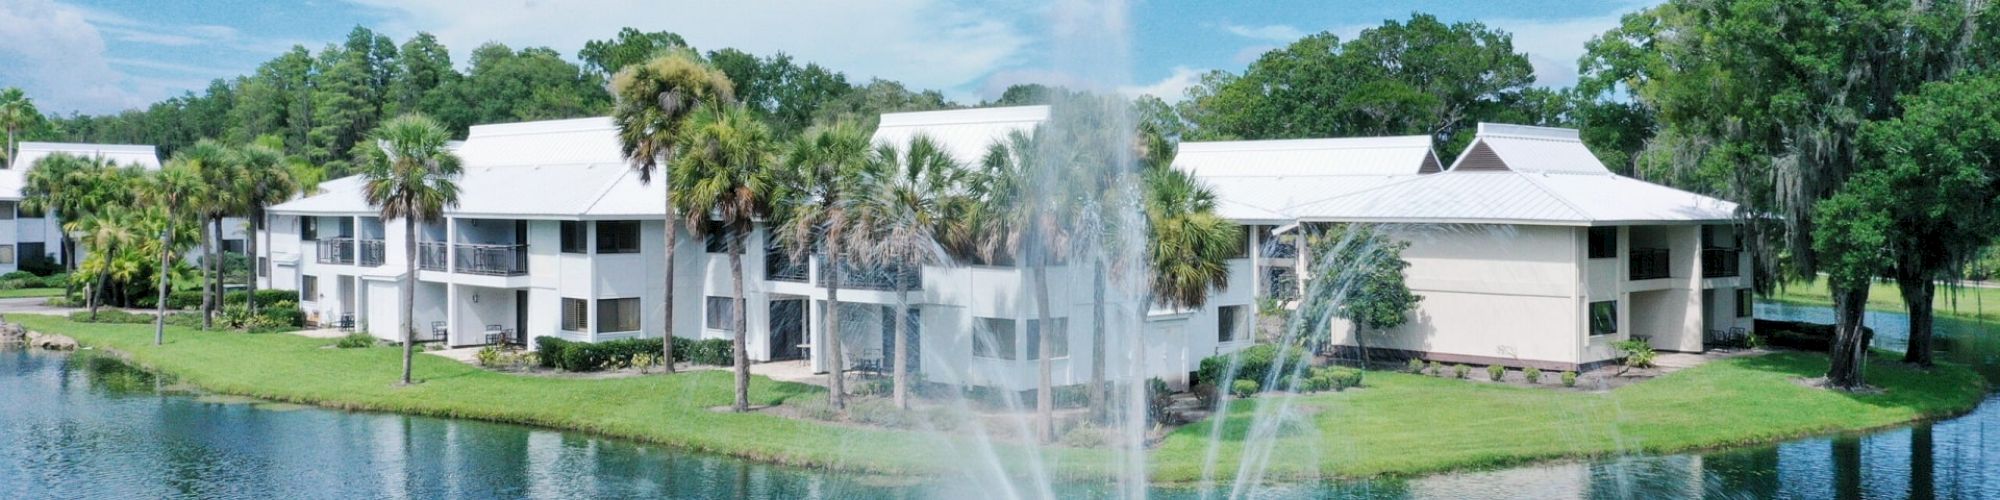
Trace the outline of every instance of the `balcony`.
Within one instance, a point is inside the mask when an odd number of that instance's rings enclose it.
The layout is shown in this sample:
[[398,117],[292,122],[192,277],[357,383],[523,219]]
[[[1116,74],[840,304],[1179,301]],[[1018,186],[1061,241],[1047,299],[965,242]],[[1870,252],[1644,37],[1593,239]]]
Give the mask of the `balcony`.
[[446,271],[448,264],[448,249],[446,243],[434,242],[419,242],[419,269],[429,271]]
[[[902,281],[901,288],[906,291],[921,290],[921,271],[900,266],[882,266],[865,268],[843,263],[838,286],[845,289],[894,291],[898,289],[898,281]],[[822,279],[820,286],[825,286],[832,281],[827,279],[830,266],[823,260],[821,266]]]
[[354,238],[341,237],[318,240],[317,245],[317,251],[316,262],[322,264],[340,264],[351,265],[356,261],[356,251]]
[[1702,259],[1703,277],[1708,278],[1736,277],[1740,275],[1740,266],[1739,251],[1727,248],[1703,248],[1702,253]]
[[793,261],[786,252],[778,249],[767,250],[765,261],[766,279],[771,281],[804,282],[808,281],[810,266],[803,262]]
[[365,267],[372,267],[381,266],[385,261],[385,248],[384,241],[379,239],[364,239],[359,241],[359,265]]
[[1267,259],[1293,259],[1297,257],[1298,253],[1298,249],[1295,244],[1287,242],[1266,242],[1261,250],[1261,257]]
[[1671,260],[1669,250],[1662,248],[1634,248],[1628,256],[1628,279],[1635,280],[1657,279],[1670,277]]
[[513,276],[527,274],[527,245],[457,244],[455,251],[454,271],[460,273],[497,276]]

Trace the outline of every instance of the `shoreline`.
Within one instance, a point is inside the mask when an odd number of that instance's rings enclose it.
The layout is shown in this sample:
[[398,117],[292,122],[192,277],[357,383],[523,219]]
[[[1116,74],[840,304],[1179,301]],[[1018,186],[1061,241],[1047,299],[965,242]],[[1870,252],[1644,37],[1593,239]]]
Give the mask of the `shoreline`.
[[[208,392],[340,410],[465,419],[571,431],[779,465],[912,478],[955,470],[948,434],[839,425],[763,414],[710,413],[704,400],[732,391],[725,371],[606,380],[543,379],[493,372],[440,358],[418,363],[419,385],[392,388],[395,370],[364,371],[366,382],[349,381],[323,387],[281,376],[286,373],[230,374],[217,363],[290,365],[290,375],[324,375],[346,358],[372,357],[401,362],[386,349],[321,349],[332,341],[279,334],[250,334],[170,329],[166,349],[151,347],[150,327],[73,323],[62,317],[23,315],[12,317],[32,329],[64,334],[150,372],[164,374]],[[1280,437],[1269,477],[1280,480],[1396,478],[1534,464],[1582,461],[1628,453],[1685,453],[1895,427],[1921,421],[1948,419],[1973,411],[1989,396],[1984,381],[1964,367],[1944,366],[1927,374],[1899,369],[1874,370],[1903,392],[1885,396],[1858,396],[1801,389],[1786,396],[1821,406],[1903,404],[1908,407],[1851,421],[1815,417],[1768,426],[1721,429],[1667,419],[1649,422],[1641,409],[1604,423],[1583,415],[1606,405],[1683,405],[1669,396],[1733,377],[1751,365],[1809,371],[1814,355],[1778,353],[1707,365],[1612,391],[1586,392],[1507,387],[1391,372],[1372,372],[1363,390],[1296,396],[1295,404],[1314,410],[1312,435]],[[1319,449],[1396,447],[1369,442],[1376,436],[1340,434],[1347,422],[1382,411],[1395,412],[1418,397],[1446,398],[1473,397],[1472,405],[1547,402],[1561,421],[1552,430],[1520,429],[1528,441],[1437,449],[1456,433],[1483,433],[1492,420],[1475,420],[1456,425],[1419,419],[1351,432],[1421,439],[1431,445],[1377,456],[1326,456]],[[1200,484],[1200,467],[1214,420],[1184,425],[1150,449],[1152,482],[1166,487]],[[1063,464],[1058,481],[1100,479],[1117,474],[1113,450],[1057,447],[1044,450],[1044,460]],[[760,379],[753,381],[753,403],[776,405],[797,397],[824,397],[823,389]],[[289,358],[257,361],[215,352],[213,348],[246,343]],[[1265,398],[1235,401],[1224,431],[1248,426],[1243,415]],[[523,389],[533,404],[503,403],[512,400],[444,392],[469,390],[490,394]],[[1977,387],[1927,393],[1920,388],[1943,382],[1966,382],[1968,377]],[[1219,463],[1230,463],[1242,450],[1239,441],[1224,440]],[[1025,451],[997,444],[999,460],[1017,462]],[[1760,403],[1724,419],[1756,418]],[[145,329],[143,340],[117,331]],[[1814,412],[1812,408],[1787,408],[1783,413]]]

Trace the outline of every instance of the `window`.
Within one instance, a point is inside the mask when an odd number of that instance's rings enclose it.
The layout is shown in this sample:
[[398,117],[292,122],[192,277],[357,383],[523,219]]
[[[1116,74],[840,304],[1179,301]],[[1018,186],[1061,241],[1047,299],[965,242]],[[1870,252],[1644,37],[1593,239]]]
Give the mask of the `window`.
[[315,217],[300,217],[300,238],[304,241],[316,241],[318,232],[318,219]]
[[711,253],[727,253],[731,234],[727,227],[719,221],[704,221],[701,232],[704,236],[706,252]]
[[257,261],[258,265],[258,276],[263,277],[269,277],[270,273],[270,263],[269,258],[260,256]]
[[585,222],[580,221],[560,221],[560,252],[565,253],[575,253],[579,254],[587,252],[587,239]]
[[15,219],[18,205],[17,202],[11,201],[0,201],[0,220],[10,220]]
[[613,299],[599,299],[597,313],[598,328],[600,332],[632,332],[641,330],[641,317],[640,300],[636,298],[617,298]]
[[999,318],[976,318],[974,337],[974,357],[1009,360],[1017,359],[1015,349],[1016,345],[1015,340],[1016,336],[1014,320]]
[[1754,305],[1752,293],[1750,289],[1738,289],[1735,291],[1736,311],[1737,318],[1746,318],[1751,317],[1754,310]]
[[302,301],[318,301],[319,295],[316,276],[307,275],[301,277],[301,294],[300,296]]
[[0,245],[0,264],[12,264],[16,262],[15,247],[12,245]]
[[1247,306],[1238,305],[1234,306],[1222,306],[1218,308],[1218,327],[1217,341],[1222,344],[1246,339],[1247,335],[1249,315],[1247,313]]
[[[1051,359],[1066,359],[1069,355],[1069,338],[1066,318],[1050,318],[1051,326],[1046,338],[1051,344]],[[1027,349],[1025,353],[1025,359],[1040,359],[1040,342],[1044,340],[1039,324],[1040,320],[1027,320],[1026,325],[1026,331]]]
[[712,330],[717,330],[734,333],[734,299],[730,297],[717,297],[711,296],[706,298],[705,328]]
[[1617,227],[1589,227],[1588,232],[1589,247],[1588,252],[1588,258],[1594,259],[1605,258],[1615,258],[1617,247]]
[[587,301],[583,299],[567,298],[561,298],[561,328],[566,331],[587,331],[589,327]]
[[602,254],[639,253],[639,243],[640,227],[638,221],[597,221],[597,231],[596,252]]
[[1593,336],[1614,334],[1618,331],[1617,322],[1617,301],[1602,301],[1590,303],[1590,333]]

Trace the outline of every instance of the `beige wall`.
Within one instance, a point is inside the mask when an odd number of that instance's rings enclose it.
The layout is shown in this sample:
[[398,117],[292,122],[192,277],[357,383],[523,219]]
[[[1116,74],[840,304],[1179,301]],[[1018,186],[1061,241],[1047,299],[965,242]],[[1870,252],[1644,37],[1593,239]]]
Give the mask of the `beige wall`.
[[[1411,321],[1400,328],[1367,333],[1366,341],[1370,348],[1389,348],[1468,357],[1565,363],[1577,363],[1580,314],[1579,302],[1582,248],[1580,229],[1567,227],[1494,225],[1424,225],[1393,228],[1394,237],[1412,243],[1403,256],[1411,265],[1406,274],[1412,291],[1424,297]],[[1337,320],[1332,333],[1336,344],[1355,345],[1354,328]]]

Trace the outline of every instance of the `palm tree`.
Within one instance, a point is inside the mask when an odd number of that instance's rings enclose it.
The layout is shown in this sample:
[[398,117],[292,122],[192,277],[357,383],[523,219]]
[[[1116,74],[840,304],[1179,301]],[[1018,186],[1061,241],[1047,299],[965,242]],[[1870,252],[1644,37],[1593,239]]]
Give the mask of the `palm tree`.
[[238,205],[240,191],[236,187],[241,176],[235,167],[236,153],[218,141],[203,139],[188,148],[175,152],[174,157],[185,159],[192,170],[207,187],[200,197],[188,200],[191,209],[197,214],[202,252],[202,299],[200,307],[204,330],[212,328],[213,312],[219,306],[220,269],[217,247],[221,238],[219,221],[222,215]]
[[[25,175],[20,210],[29,213],[53,213],[65,219],[76,220],[101,207],[113,206],[129,197],[124,185],[108,186],[105,177],[117,169],[102,157],[82,157],[59,153],[41,158]],[[63,263],[67,269],[75,269],[73,237],[66,230],[62,235]]]
[[159,252],[160,264],[156,273],[158,278],[155,327],[155,345],[162,345],[164,336],[164,320],[166,312],[169,271],[174,250],[176,217],[192,215],[180,210],[194,201],[206,196],[207,184],[201,179],[198,167],[192,160],[177,155],[162,169],[147,178],[146,188],[140,191],[142,202],[161,213]]
[[31,99],[26,96],[23,90],[17,87],[10,87],[0,91],[0,128],[4,128],[7,136],[4,150],[0,150],[0,157],[4,157],[6,161],[0,165],[9,168],[14,168],[13,162],[17,152],[17,134],[42,120],[42,116]]
[[249,209],[249,225],[246,244],[252,267],[247,285],[248,309],[253,315],[258,309],[256,295],[258,278],[263,271],[259,249],[269,249],[269,233],[264,234],[266,245],[258,245],[258,231],[266,225],[266,208],[271,205],[284,202],[299,192],[299,186],[294,180],[281,152],[263,145],[253,144],[239,149],[243,177],[244,201]]
[[451,136],[439,123],[421,114],[406,114],[385,122],[371,134],[378,147],[368,148],[363,168],[364,196],[371,207],[378,209],[381,218],[388,221],[404,220],[405,268],[401,281],[401,329],[403,348],[402,385],[411,384],[414,331],[414,296],[417,271],[417,225],[442,218],[444,210],[457,205],[459,192],[456,180],[462,172],[458,159],[446,146]]
[[900,408],[908,408],[909,311],[905,305],[910,272],[948,261],[943,241],[959,183],[965,174],[963,167],[929,137],[921,135],[912,139],[905,150],[886,144],[877,147],[876,157],[886,170],[880,180],[860,202],[856,233],[867,243],[858,253],[871,264],[895,270],[895,291],[900,300],[895,322],[892,359],[893,401]]
[[1001,229],[986,241],[985,252],[989,260],[1015,260],[1027,266],[1033,283],[1036,319],[1038,387],[1036,400],[1037,416],[1036,432],[1039,439],[1046,443],[1054,440],[1053,399],[1053,360],[1054,350],[1052,306],[1049,301],[1048,266],[1065,258],[1071,228],[1065,214],[1073,208],[1071,186],[1059,181],[1045,149],[1045,132],[1039,129],[1032,134],[1017,131],[991,146],[982,161],[983,171],[977,177],[975,190],[982,195],[978,217],[991,220],[992,228]]
[[[1136,312],[1141,333],[1151,306],[1159,305],[1182,310],[1198,308],[1205,304],[1212,290],[1227,287],[1229,275],[1227,260],[1233,257],[1245,237],[1240,227],[1215,213],[1216,196],[1191,174],[1171,167],[1153,166],[1142,172],[1144,217],[1147,227],[1143,259],[1135,273],[1142,297]],[[1134,349],[1142,368],[1146,359],[1144,338],[1139,338]],[[1145,384],[1143,369],[1134,384]],[[1142,385],[1130,390],[1143,391]]]
[[[675,157],[675,147],[682,141],[687,117],[698,108],[733,103],[733,86],[725,74],[703,63],[691,51],[673,50],[642,63],[621,69],[613,78],[612,87],[616,99],[612,116],[618,127],[622,152],[643,183],[651,183],[657,170],[663,180],[671,177],[666,171],[669,158]],[[673,201],[670,194],[664,197],[664,265],[662,358],[666,372],[673,372],[674,289],[675,251],[678,241]]]
[[688,119],[682,143],[677,146],[679,167],[671,172],[668,189],[672,204],[697,222],[712,213],[720,223],[727,243],[734,288],[733,313],[733,342],[735,381],[734,410],[748,411],[747,317],[743,289],[742,245],[755,220],[766,213],[772,183],[769,177],[773,161],[774,140],[769,129],[746,108],[739,105],[699,107]]
[[846,368],[840,341],[840,311],[839,292],[843,275],[847,274],[849,242],[865,243],[866,235],[854,230],[856,225],[854,205],[857,199],[869,191],[875,175],[870,169],[877,165],[868,135],[852,122],[841,122],[827,127],[814,129],[790,143],[781,168],[775,174],[775,235],[796,263],[808,261],[816,245],[825,244],[827,303],[824,332],[825,342],[820,350],[827,355],[829,367],[830,404],[835,408],[844,407],[844,373]]
[[82,267],[84,274],[94,275],[94,283],[86,292],[87,305],[91,320],[96,321],[98,308],[112,274],[112,262],[133,242],[142,238],[137,231],[135,211],[121,209],[112,209],[94,212],[63,225],[64,231],[79,234],[82,241],[93,249],[93,255]]

